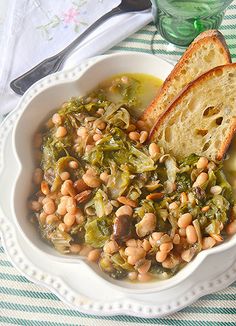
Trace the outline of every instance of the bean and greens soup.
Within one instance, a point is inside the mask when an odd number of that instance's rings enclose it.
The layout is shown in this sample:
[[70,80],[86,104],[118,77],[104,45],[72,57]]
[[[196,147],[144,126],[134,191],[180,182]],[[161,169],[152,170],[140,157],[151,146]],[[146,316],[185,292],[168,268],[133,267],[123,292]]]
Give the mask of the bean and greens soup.
[[165,153],[158,143],[150,143],[145,123],[138,118],[145,107],[149,104],[161,82],[153,77],[139,74],[124,74],[112,78],[104,82],[95,90],[86,96],[73,98],[64,103],[35,135],[34,143],[37,161],[37,166],[33,174],[34,192],[30,199],[31,220],[35,223],[43,239],[63,254],[86,256],[88,260],[97,263],[103,271],[113,278],[146,281],[157,278],[162,279],[168,278],[175,274],[201,251],[215,246],[224,241],[225,235],[236,233],[235,209],[232,194],[232,188],[225,178],[221,164],[193,154],[178,161],[169,153]]

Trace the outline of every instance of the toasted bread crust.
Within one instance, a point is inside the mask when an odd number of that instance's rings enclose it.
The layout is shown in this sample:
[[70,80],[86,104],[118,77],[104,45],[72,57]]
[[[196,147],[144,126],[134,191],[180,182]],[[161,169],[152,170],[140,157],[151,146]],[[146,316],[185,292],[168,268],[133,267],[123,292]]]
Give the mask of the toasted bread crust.
[[[223,52],[222,52],[224,55],[227,62],[230,63],[232,62],[230,53],[226,42],[224,37],[220,31],[216,30],[208,30],[198,35],[195,39],[192,44],[195,45],[200,41],[203,39],[210,38],[215,42],[218,43],[219,47],[222,48]],[[189,49],[191,47],[190,45]],[[187,50],[186,53],[188,50],[187,48]]]
[[[193,81],[188,84],[172,102],[161,116],[157,121],[151,130],[149,136],[149,140],[153,141],[154,140],[159,140],[155,138],[157,133],[164,124],[165,120],[171,112],[175,110],[176,106],[181,103],[182,100],[188,92],[192,90],[202,83],[206,80],[212,78],[212,76],[226,69],[236,69],[236,63],[231,63],[216,67],[203,74]],[[216,160],[222,160],[236,131],[236,116],[232,118],[228,133],[225,138],[224,142],[221,145],[216,155]]]
[[228,134],[225,139],[225,140],[222,144],[218,152],[217,157],[216,157],[219,161],[223,159],[232,140],[236,131],[236,118],[234,118]]
[[186,64],[186,61],[190,59],[200,46],[203,46],[209,43],[216,43],[221,52],[225,58],[225,62],[221,62],[224,64],[231,63],[231,58],[229,50],[223,36],[219,31],[215,30],[210,30],[200,34],[191,44],[187,49],[174,68],[163,84],[161,89],[148,108],[144,112],[140,118],[140,119],[145,121],[150,127],[159,117],[163,112],[157,113],[155,119],[151,118],[151,114],[156,111],[155,110],[159,101],[163,98],[165,94],[167,89],[169,88],[173,81],[174,77],[178,75]]

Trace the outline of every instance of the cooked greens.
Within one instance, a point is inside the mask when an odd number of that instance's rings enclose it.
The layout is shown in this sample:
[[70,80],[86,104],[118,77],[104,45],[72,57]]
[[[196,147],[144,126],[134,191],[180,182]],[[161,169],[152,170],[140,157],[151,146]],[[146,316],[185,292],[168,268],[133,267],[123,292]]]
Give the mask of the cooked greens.
[[155,155],[151,155],[147,131],[134,118],[131,113],[139,104],[139,96],[140,82],[134,78],[125,76],[113,78],[110,83],[102,86],[85,97],[74,98],[63,104],[42,129],[41,159],[34,176],[35,190],[30,203],[40,230],[41,236],[63,254],[76,254],[87,255],[90,261],[98,262],[101,269],[115,279],[146,280],[156,277],[161,279],[170,277],[176,273],[200,251],[214,246],[223,241],[225,227],[235,224],[235,207],[231,188],[224,175],[221,164],[193,154],[179,161],[155,144],[153,148],[157,148]]
[[103,247],[105,243],[109,238],[109,237],[112,233],[112,219],[103,217],[99,217],[101,218],[96,218],[91,221],[89,219],[85,225],[85,232],[86,230],[85,237],[85,242],[95,248],[99,248]]

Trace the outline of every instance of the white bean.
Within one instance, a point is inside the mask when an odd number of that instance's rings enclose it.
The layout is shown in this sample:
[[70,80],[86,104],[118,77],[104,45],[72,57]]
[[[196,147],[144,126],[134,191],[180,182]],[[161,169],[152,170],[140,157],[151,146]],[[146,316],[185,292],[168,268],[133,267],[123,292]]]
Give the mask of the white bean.
[[236,220],[233,221],[227,225],[226,230],[227,234],[232,235],[236,233]]
[[167,257],[167,255],[168,253],[164,251],[158,251],[156,254],[156,258],[157,262],[160,262],[161,263],[165,261]]
[[192,215],[189,213],[184,213],[186,214],[182,214],[180,218],[178,220],[178,226],[181,228],[186,228],[192,221]]
[[139,141],[140,137],[140,134],[138,132],[134,131],[133,131],[129,133],[129,138],[134,141]]
[[211,237],[204,237],[202,241],[202,246],[203,250],[205,250],[211,248],[216,244],[216,240]]
[[70,247],[70,252],[74,254],[78,254],[79,253],[81,249],[81,245],[77,244],[72,244]]
[[194,186],[202,186],[208,179],[208,174],[204,172],[202,172],[197,178],[194,184]]
[[211,194],[215,195],[219,195],[222,191],[222,190],[221,186],[215,185],[217,186],[212,186],[210,189]]
[[61,116],[57,113],[55,113],[52,117],[52,122],[56,125],[60,125],[62,122],[62,120]]
[[197,234],[195,229],[193,225],[188,225],[186,229],[186,233],[187,241],[189,244],[193,244],[197,242]]
[[159,146],[155,143],[151,143],[149,146],[149,153],[151,157],[151,158],[155,158],[157,154],[161,153],[160,152],[160,150]]
[[64,217],[64,222],[66,226],[72,226],[74,224],[75,220],[75,215],[74,215],[67,213]]
[[121,206],[119,209],[118,208],[115,214],[118,217],[123,215],[127,215],[132,216],[133,214],[133,210],[130,206],[126,205]]
[[152,278],[153,277],[149,274],[148,273],[144,274],[138,274],[138,275],[137,279],[141,282],[147,282],[151,280]]
[[146,131],[141,131],[140,135],[140,139],[139,140],[142,145],[147,139],[148,137],[148,132]]
[[160,245],[160,251],[163,252],[167,252],[167,253],[171,251],[173,248],[173,243],[171,242],[167,242]]
[[208,159],[205,157],[200,157],[197,163],[197,168],[200,169],[205,169],[207,167],[208,163]]
[[150,268],[151,266],[151,261],[149,260],[145,260],[143,264],[138,268],[138,272],[141,274],[146,274]]
[[100,257],[101,252],[100,251],[99,249],[95,249],[93,250],[92,250],[89,252],[87,257],[89,261],[93,262],[97,262]]
[[66,136],[67,132],[67,129],[65,127],[61,126],[59,126],[56,131],[55,135],[57,138],[61,138],[65,136]]
[[137,279],[138,273],[134,271],[133,272],[129,272],[128,275],[129,280],[133,281]]
[[53,200],[51,199],[50,199],[43,205],[43,209],[45,213],[50,215],[54,213],[56,211],[56,207]]

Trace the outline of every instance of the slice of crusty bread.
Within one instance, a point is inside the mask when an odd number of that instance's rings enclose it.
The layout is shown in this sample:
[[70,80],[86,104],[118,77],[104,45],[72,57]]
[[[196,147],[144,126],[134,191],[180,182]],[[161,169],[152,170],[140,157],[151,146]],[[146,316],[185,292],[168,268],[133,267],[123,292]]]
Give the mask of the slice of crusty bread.
[[168,152],[172,153],[175,157],[180,158],[190,155],[192,153],[205,156],[214,160],[221,160],[227,149],[236,130],[236,62],[222,66],[216,67],[202,75],[188,85],[170,105],[154,126],[150,134],[150,139],[156,141]]
[[171,102],[186,85],[198,77],[198,76],[215,67],[226,64],[231,62],[230,54],[223,36],[218,30],[210,30],[200,34],[188,48],[165,81],[161,89],[149,107],[145,111],[140,119],[145,121],[147,125],[150,129]]

